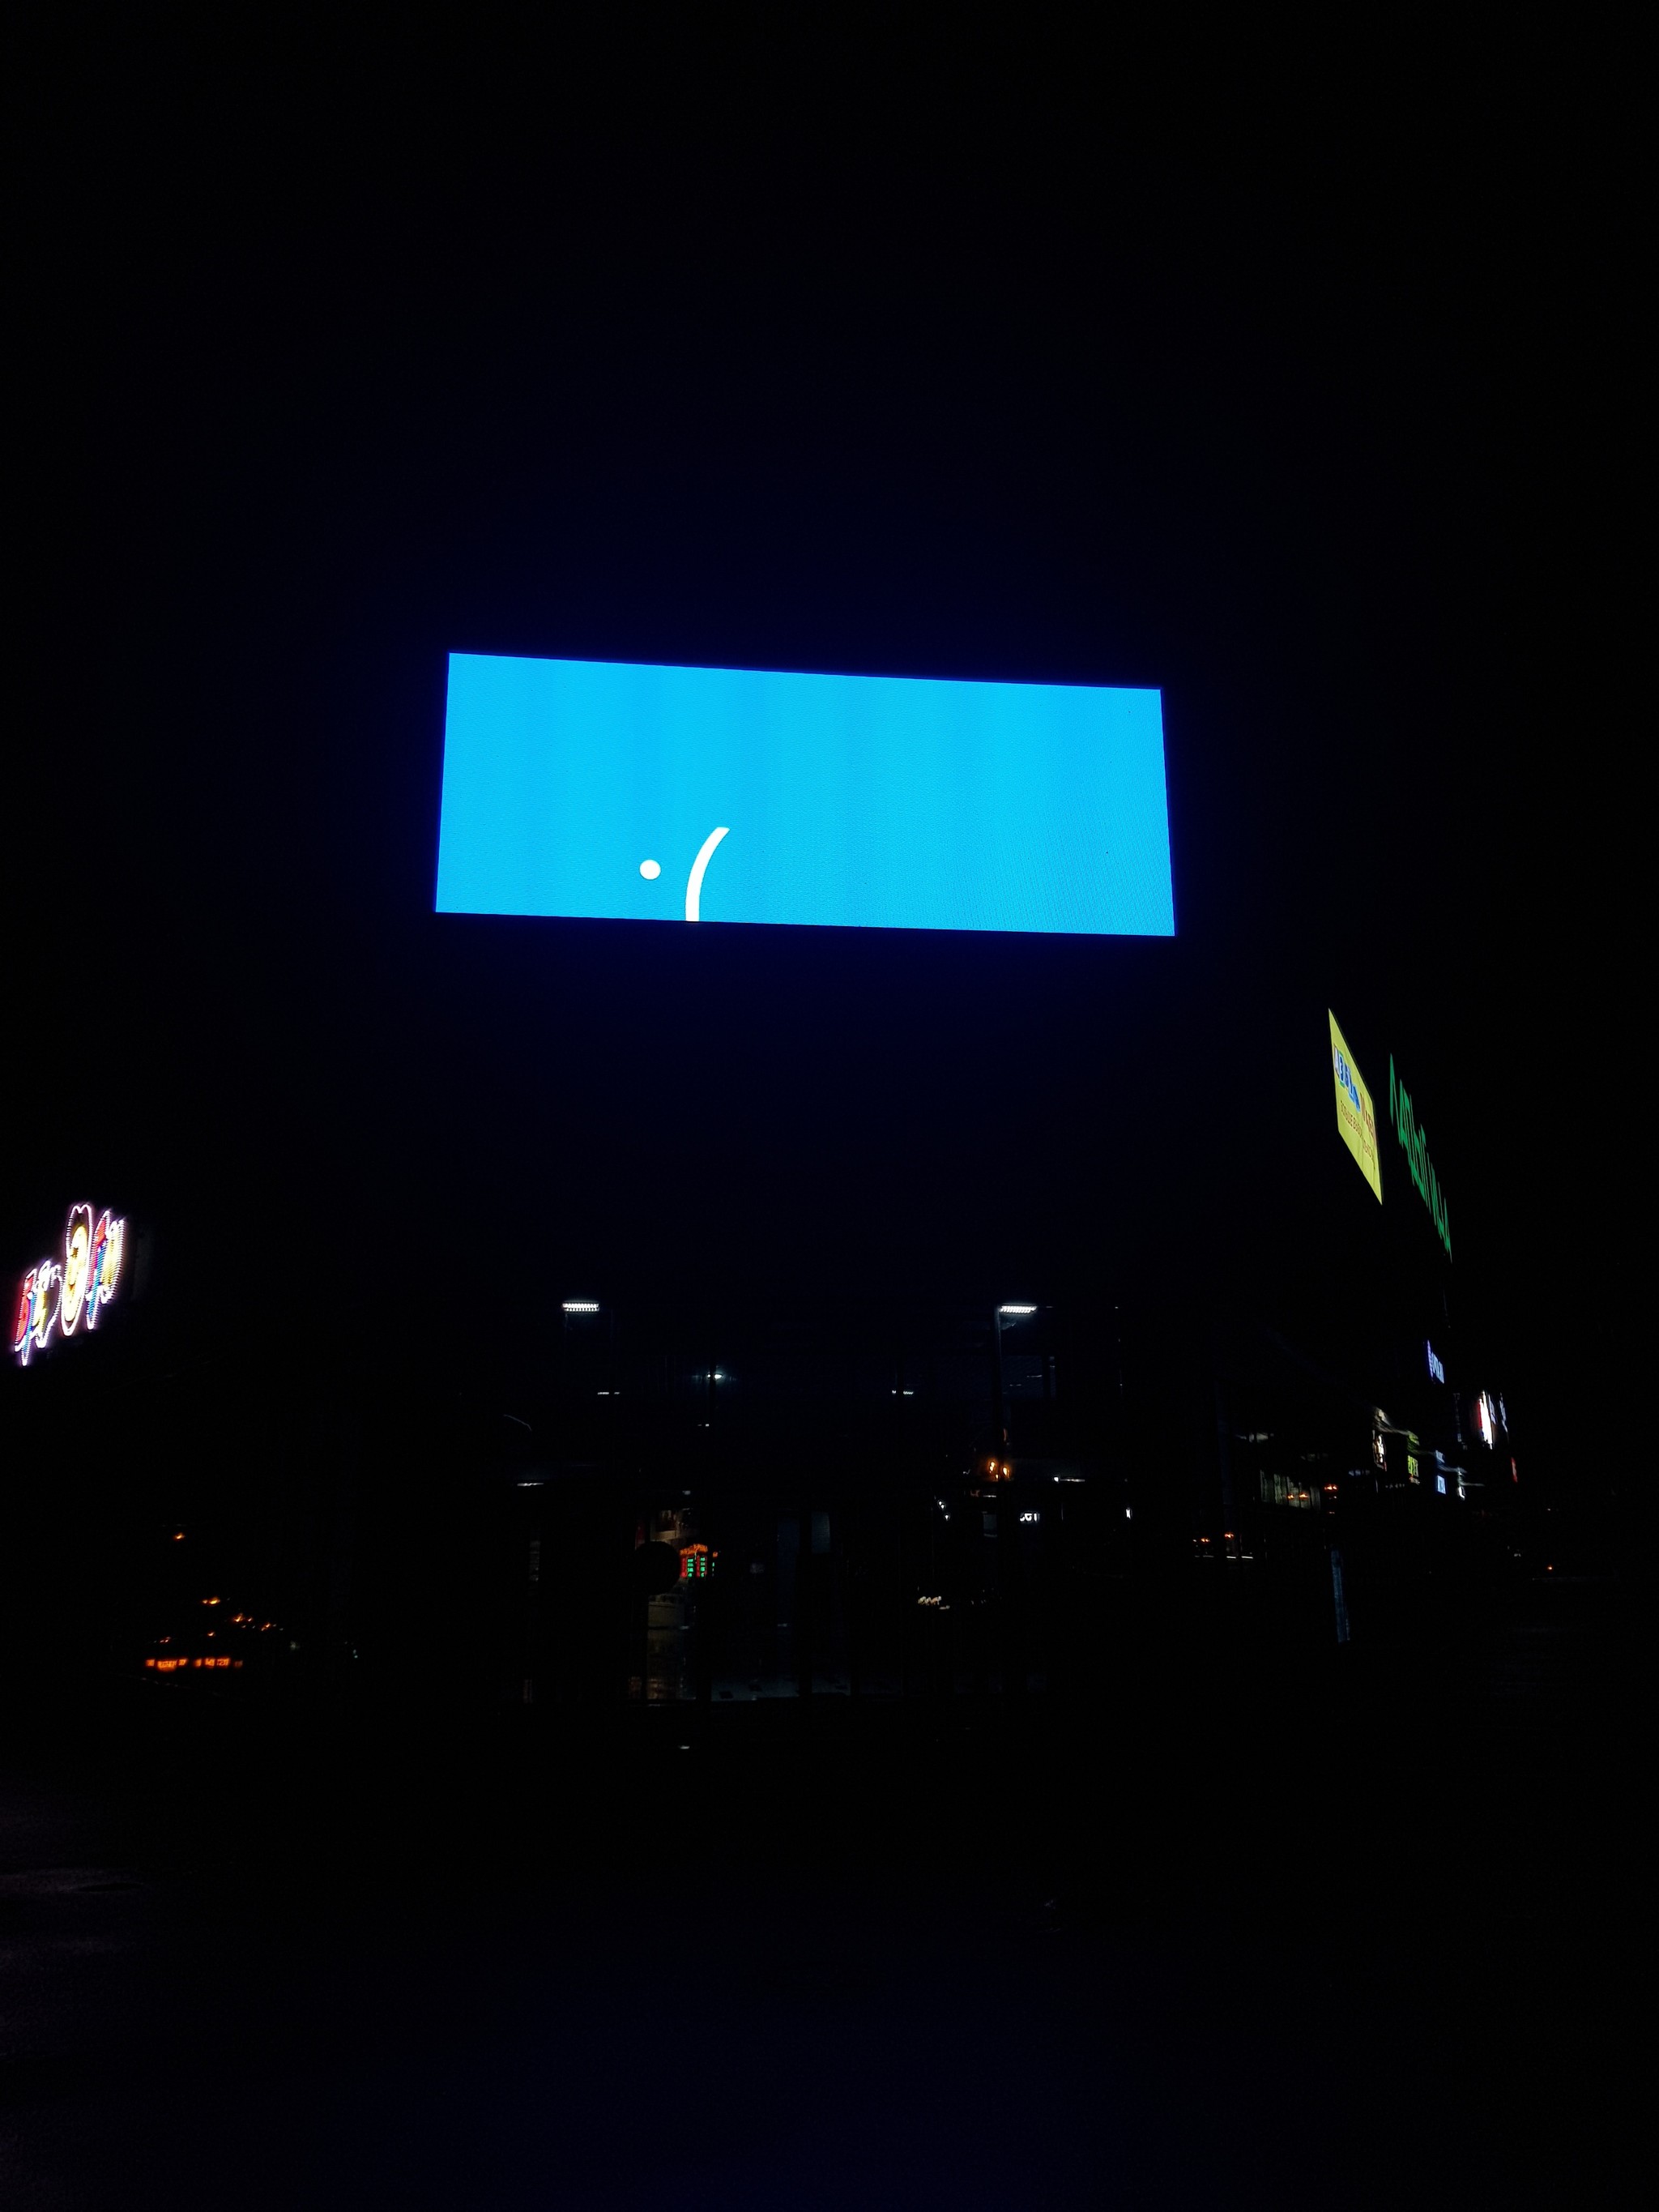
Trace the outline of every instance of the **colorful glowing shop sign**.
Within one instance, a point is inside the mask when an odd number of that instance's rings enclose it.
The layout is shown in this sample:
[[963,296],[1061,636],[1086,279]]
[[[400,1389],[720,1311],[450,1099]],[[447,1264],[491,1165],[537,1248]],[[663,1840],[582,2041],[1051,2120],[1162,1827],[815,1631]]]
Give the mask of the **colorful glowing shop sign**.
[[106,1210],[95,1217],[91,1206],[71,1206],[66,1227],[63,1261],[44,1259],[28,1270],[21,1284],[14,1327],[12,1351],[25,1365],[34,1350],[45,1350],[54,1327],[67,1339],[83,1323],[88,1331],[95,1328],[99,1310],[112,1300],[121,1273],[125,1223]]

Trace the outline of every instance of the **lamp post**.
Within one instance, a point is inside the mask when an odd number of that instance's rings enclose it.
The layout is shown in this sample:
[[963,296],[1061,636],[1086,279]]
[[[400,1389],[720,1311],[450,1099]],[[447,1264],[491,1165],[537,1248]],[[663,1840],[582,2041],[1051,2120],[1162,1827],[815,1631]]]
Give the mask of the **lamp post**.
[[[608,1477],[591,1496],[583,1484],[568,1487],[562,1496],[550,1492],[556,1514],[567,1524],[574,1517],[588,1537],[599,1536],[599,1556],[611,1557],[610,1546],[626,1544],[626,1528],[637,1510],[637,1495],[624,1489],[617,1476],[623,1442],[615,1308],[606,1300],[574,1295],[561,1299],[562,1346],[558,1379],[562,1454],[569,1455],[572,1438],[589,1437]],[[629,1679],[637,1670],[641,1705],[648,1701],[648,1609],[651,1571],[659,1565],[653,1551],[615,1580],[562,1592],[555,1620],[565,1663],[580,1678],[592,1667],[625,1698]],[[586,1366],[570,1340],[586,1334],[590,1343],[603,1316],[603,1364]],[[604,1400],[606,1410],[595,1419],[595,1396]],[[646,1524],[638,1532],[648,1548],[651,1533]],[[600,1370],[606,1376],[603,1389],[597,1384]],[[584,1382],[588,1393],[579,1409]]]
[[[1002,1674],[1005,1696],[1023,1697],[1028,1685],[1024,1624],[1018,1618],[1021,1597],[1021,1580],[1017,1517],[1012,1488],[1007,1486],[1007,1461],[1005,1455],[1005,1475],[996,1490],[994,1508],[998,1557],[998,1580],[1002,1616]],[[1008,1445],[1002,1340],[1004,1322],[1020,1322],[1036,1315],[1039,1308],[1033,1303],[1008,1303],[1000,1304],[995,1316],[995,1381],[997,1422],[1005,1455]]]
[[994,1427],[999,1445],[1006,1448],[1009,1441],[1007,1428],[1003,1350],[1004,1322],[1027,1318],[1036,1314],[1036,1304],[1025,1303],[1003,1303],[994,1310]]

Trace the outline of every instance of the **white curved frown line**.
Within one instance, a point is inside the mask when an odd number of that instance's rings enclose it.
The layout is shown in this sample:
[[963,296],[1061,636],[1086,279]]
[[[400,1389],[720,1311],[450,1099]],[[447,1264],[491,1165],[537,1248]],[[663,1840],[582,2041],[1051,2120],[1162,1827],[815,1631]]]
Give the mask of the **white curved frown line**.
[[709,862],[718,845],[728,834],[728,827],[720,827],[712,831],[701,848],[694,861],[688,878],[685,900],[685,920],[694,922],[700,921],[700,901],[703,878]]

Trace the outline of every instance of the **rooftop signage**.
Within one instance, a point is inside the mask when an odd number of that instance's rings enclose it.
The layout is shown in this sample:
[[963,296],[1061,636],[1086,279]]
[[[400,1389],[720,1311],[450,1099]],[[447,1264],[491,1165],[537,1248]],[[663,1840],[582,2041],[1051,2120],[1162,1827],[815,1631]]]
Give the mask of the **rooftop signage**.
[[1382,1196],[1375,1118],[1370,1096],[1352,1060],[1334,1017],[1328,1014],[1339,1132],[1379,1202]]
[[1169,937],[1175,933],[1160,693],[1152,690],[666,666],[453,653],[450,656],[435,906],[440,913]]
[[21,1283],[15,1317],[12,1351],[21,1364],[27,1365],[33,1352],[45,1350],[54,1331],[69,1339],[82,1327],[89,1332],[95,1328],[99,1312],[113,1297],[121,1273],[125,1223],[106,1210],[95,1216],[90,1205],[71,1206],[65,1230],[63,1261],[43,1259],[27,1271]]
[[1452,1256],[1447,1204],[1429,1156],[1425,1133],[1418,1124],[1410,1095],[1397,1079],[1392,1054],[1389,1065],[1389,1097],[1391,1118],[1401,1148],[1406,1152],[1412,1180],[1431,1212],[1436,1230],[1449,1261]]

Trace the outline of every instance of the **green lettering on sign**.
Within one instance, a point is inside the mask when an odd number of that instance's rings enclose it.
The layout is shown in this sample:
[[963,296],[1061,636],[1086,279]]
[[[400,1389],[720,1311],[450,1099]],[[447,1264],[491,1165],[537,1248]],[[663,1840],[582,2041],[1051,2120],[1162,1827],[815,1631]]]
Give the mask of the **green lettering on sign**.
[[1417,1121],[1410,1095],[1398,1081],[1391,1054],[1389,1066],[1389,1115],[1402,1149],[1406,1152],[1411,1179],[1429,1209],[1437,1232],[1449,1260],[1452,1256],[1449,1211],[1444,1194],[1430,1158],[1425,1133]]

